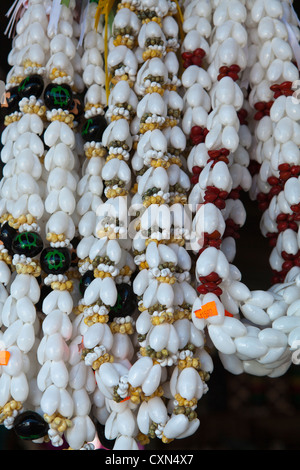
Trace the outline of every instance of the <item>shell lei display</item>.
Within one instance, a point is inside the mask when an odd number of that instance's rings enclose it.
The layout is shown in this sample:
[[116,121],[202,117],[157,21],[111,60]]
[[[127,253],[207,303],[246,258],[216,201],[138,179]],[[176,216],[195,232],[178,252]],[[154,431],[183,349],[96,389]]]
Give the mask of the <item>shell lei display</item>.
[[[225,369],[235,375],[245,373],[276,378],[288,372],[300,343],[300,246],[299,242],[300,186],[300,109],[294,84],[299,83],[300,39],[299,21],[289,0],[160,0],[82,1],[79,10],[75,0],[16,0],[10,10],[9,30],[14,36],[1,112],[4,122],[1,157],[4,166],[0,189],[0,328],[0,422],[8,429],[14,429],[18,436],[40,444],[50,442],[53,448],[88,449],[102,448],[118,450],[136,450],[159,438],[164,444],[192,436],[200,426],[196,404],[209,390],[209,379],[214,369],[212,348],[217,352]],[[239,229],[245,224],[247,212],[239,196],[247,192],[262,214],[259,228],[271,247],[272,286],[267,290],[249,290],[234,262]]]

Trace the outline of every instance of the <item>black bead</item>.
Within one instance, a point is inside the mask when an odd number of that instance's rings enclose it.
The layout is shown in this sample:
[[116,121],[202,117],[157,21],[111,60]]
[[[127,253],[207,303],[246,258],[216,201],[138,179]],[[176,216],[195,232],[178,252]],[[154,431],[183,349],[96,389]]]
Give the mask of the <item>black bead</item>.
[[63,247],[59,248],[48,247],[43,250],[40,257],[40,261],[41,267],[45,273],[50,274],[62,274],[66,272],[69,268],[71,263],[71,255],[68,249]]
[[30,76],[28,76],[22,81],[18,87],[18,92],[21,98],[25,98],[23,97],[30,98],[31,96],[35,96],[38,99],[42,94],[44,87],[44,83],[43,79],[40,75],[36,74]]
[[125,283],[117,284],[117,294],[118,292],[116,304],[110,309],[109,315],[110,321],[113,317],[118,316],[126,317],[124,316],[131,316],[134,312],[137,304],[136,301],[136,297],[134,293],[131,285]]
[[1,226],[0,231],[0,239],[3,243],[6,249],[10,251],[11,251],[12,246],[12,242],[15,236],[17,235],[18,231],[12,227],[10,226],[8,222],[6,222]]
[[107,126],[107,123],[103,115],[100,116],[98,116],[91,118],[89,118],[85,123],[82,128],[81,134],[85,142],[101,142],[103,133]]
[[13,428],[19,438],[26,440],[34,440],[42,437],[46,435],[48,431],[49,427],[45,420],[37,413],[33,411],[25,411],[17,416],[14,421]]
[[110,440],[105,437],[105,425],[102,424],[98,422],[95,425],[98,437],[103,447],[104,447],[107,449],[112,450],[114,446],[115,442],[115,439]]
[[79,287],[80,292],[82,296],[83,296],[86,289],[94,279],[94,274],[92,270],[89,270],[84,274],[80,280]]
[[20,96],[18,92],[18,86],[15,86],[5,91],[4,95],[1,98],[1,115],[4,116],[8,115],[15,112],[15,111],[19,111],[19,106]]
[[14,238],[12,242],[12,251],[17,254],[24,255],[29,257],[33,257],[37,255],[42,251],[43,247],[43,243],[42,239],[38,233],[32,232],[22,232],[17,234]]
[[47,108],[51,110],[54,109],[59,109],[70,110],[73,106],[73,95],[72,90],[70,86],[66,84],[59,85],[52,83],[46,87],[44,94],[44,101]]

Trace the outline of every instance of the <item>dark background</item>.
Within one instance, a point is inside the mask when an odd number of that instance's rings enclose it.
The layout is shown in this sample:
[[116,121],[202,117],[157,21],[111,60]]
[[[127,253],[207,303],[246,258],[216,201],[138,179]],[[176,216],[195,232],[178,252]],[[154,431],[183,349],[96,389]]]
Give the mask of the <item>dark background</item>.
[[[209,391],[206,396],[201,399],[198,406],[198,413],[201,424],[197,433],[188,439],[174,441],[168,445],[162,445],[158,439],[150,444],[150,449],[182,450],[300,450],[300,369],[293,365],[283,377],[275,379],[254,377],[244,374],[240,376],[234,376],[225,372],[216,355],[214,359],[215,368],[209,383]],[[243,282],[251,289],[267,289],[270,285],[271,273],[269,269],[268,259],[270,251],[267,241],[261,235],[259,229],[260,216],[256,203],[250,201],[246,194],[241,197],[247,210],[247,220],[245,225],[240,231],[240,238],[237,242],[237,255],[235,263],[243,275]],[[7,24],[6,13],[13,1],[1,0],[0,7],[0,79],[5,81],[9,68],[7,61],[7,56],[11,48],[11,40],[5,37],[3,33]],[[12,431],[7,431],[0,425],[0,450],[23,450],[29,448],[40,450],[40,446],[30,446],[17,439]],[[300,9],[299,0],[293,5],[299,16]]]

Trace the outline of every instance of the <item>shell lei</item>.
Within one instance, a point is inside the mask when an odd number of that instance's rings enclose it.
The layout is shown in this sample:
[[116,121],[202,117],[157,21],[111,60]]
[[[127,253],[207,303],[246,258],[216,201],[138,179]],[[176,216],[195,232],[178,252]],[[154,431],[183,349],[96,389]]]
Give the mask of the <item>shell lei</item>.
[[[132,165],[137,177],[137,192],[132,201],[132,209],[137,217],[133,248],[139,271],[132,286],[139,299],[138,307],[140,312],[136,325],[140,347],[137,360],[130,369],[128,375],[129,393],[131,401],[138,404],[137,419],[141,442],[146,443],[152,438],[157,437],[168,443],[175,438],[186,437],[197,429],[199,422],[194,411],[204,389],[199,362],[193,351],[203,346],[203,338],[190,321],[191,309],[197,293],[189,284],[190,278],[191,260],[184,246],[184,205],[187,201],[186,194],[190,187],[190,182],[182,168],[184,164],[183,153],[186,143],[185,137],[179,126],[184,102],[176,90],[180,85],[178,59],[176,53],[179,48],[179,28],[173,16],[178,12],[174,2],[161,2],[158,7],[154,1],[151,6],[141,3],[136,8],[143,23],[138,38],[141,63],[134,88],[140,98],[137,108],[137,118],[134,124],[137,135],[136,151],[132,159]],[[188,393],[185,383],[192,379],[192,387]],[[169,401],[167,407],[163,399]]]
[[5,124],[6,128],[2,134],[3,147],[0,158],[5,165],[1,184],[1,323],[2,327],[1,336],[3,360],[1,364],[1,376],[0,380],[1,394],[0,404],[1,410],[1,422],[9,429],[14,428],[16,418],[20,424],[23,420],[26,409],[35,410],[39,405],[39,395],[36,390],[36,379],[38,368],[36,357],[36,350],[40,330],[37,305],[40,297],[40,287],[38,279],[41,273],[40,263],[37,257],[42,249],[44,243],[39,233],[43,224],[44,204],[43,205],[42,164],[44,145],[41,137],[44,129],[43,119],[45,108],[40,97],[43,87],[43,72],[49,46],[46,33],[47,19],[44,2],[36,0],[30,4],[17,25],[17,35],[8,60],[12,67],[7,77],[6,90]]
[[[100,287],[100,294],[106,319],[109,323],[110,335],[106,334],[106,345],[102,339],[100,356],[96,363],[95,375],[97,383],[96,401],[99,412],[99,422],[106,440],[106,445],[115,449],[138,449],[135,439],[136,433],[136,420],[129,402],[123,400],[127,395],[127,385],[122,378],[128,374],[134,352],[131,336],[134,332],[134,323],[132,315],[136,312],[130,277],[136,268],[130,253],[131,241],[128,237],[127,229],[129,224],[128,210],[130,197],[131,173],[129,162],[133,141],[130,131],[130,124],[136,110],[137,99],[131,90],[126,73],[133,80],[136,73],[135,62],[127,61],[133,54],[132,49],[140,25],[134,13],[125,8],[118,11],[113,21],[107,61],[108,70],[111,74],[111,88],[107,104],[106,119],[108,124],[102,135],[102,144],[105,149],[105,160],[101,174],[103,181],[105,202],[97,211],[96,235],[99,239],[93,247],[96,263],[94,273],[96,278],[87,289],[97,283]],[[128,41],[120,40],[119,23],[128,34]],[[112,343],[107,345],[108,338]],[[130,63],[131,70],[127,70]]]
[[[87,444],[95,439],[96,427],[91,417],[91,407],[94,406],[93,416],[98,420],[99,414],[93,394],[97,395],[95,378],[92,365],[97,358],[90,359],[100,347],[99,325],[102,335],[110,335],[110,331],[98,320],[106,317],[101,313],[104,308],[99,305],[100,299],[98,291],[92,300],[86,290],[94,279],[94,270],[96,266],[93,259],[89,257],[91,247],[97,240],[94,235],[97,209],[102,203],[101,197],[103,190],[101,174],[105,152],[101,144],[101,137],[91,141],[85,138],[85,134],[89,121],[98,117],[102,118],[106,100],[103,85],[103,60],[101,54],[103,50],[102,25],[100,24],[98,30],[94,31],[95,4],[90,2],[87,7],[85,22],[85,31],[83,36],[81,66],[83,73],[82,77],[84,84],[88,89],[85,95],[83,113],[84,113],[83,126],[81,132],[83,139],[83,150],[85,161],[82,166],[82,176],[77,185],[77,202],[76,211],[78,218],[78,231],[81,238],[77,246],[78,269],[81,277],[79,285],[79,291],[80,297],[77,306],[74,310],[75,316],[73,323],[72,339],[70,345],[70,386],[73,390],[74,403],[77,403],[71,426],[66,433],[66,439],[72,449],[93,448],[92,444]],[[89,330],[94,324],[96,328]]]
[[[271,191],[271,183],[275,186],[272,172],[278,176],[282,167],[269,162],[273,148],[277,148],[280,156],[281,141],[277,141],[274,123],[274,138],[272,119],[272,92],[281,86],[274,86],[271,80],[275,68],[277,75],[276,82],[282,78],[284,101],[292,94],[286,83],[287,74],[290,79],[298,77],[298,70],[291,64],[292,50],[287,42],[281,56],[283,40],[277,41],[277,34],[288,39],[284,23],[280,22],[277,31],[274,25],[268,32],[259,21],[272,23],[283,16],[283,8],[288,12],[290,8],[288,4],[274,1],[270,3],[262,2],[259,9],[257,1],[252,7],[252,2],[237,2],[232,19],[228,2],[220,2],[213,13],[216,41],[211,44],[215,59],[208,68],[213,81],[217,78],[218,82],[212,95],[213,116],[220,130],[212,135],[213,129],[208,127],[209,132],[205,137],[205,146],[214,150],[219,144],[214,139],[222,137],[222,144],[235,155],[240,166],[239,156],[244,154],[244,166],[248,159],[246,152],[237,152],[239,143],[245,150],[252,149],[251,158],[259,163],[259,172],[253,179],[251,186],[252,197],[257,196],[262,209],[270,208],[263,216],[261,225],[263,234],[270,237],[273,243],[278,231],[275,224],[270,223],[270,209],[274,208],[278,189]],[[218,351],[223,364],[226,369],[235,374],[245,373],[275,377],[281,375],[289,368],[292,360],[292,341],[297,340],[296,319],[289,319],[288,307],[293,306],[289,311],[295,313],[295,302],[298,297],[296,281],[299,269],[292,269],[293,263],[284,264],[284,260],[278,262],[278,246],[283,252],[282,235],[290,241],[289,231],[277,236],[278,240],[270,259],[271,268],[280,273],[274,277],[275,285],[266,292],[258,290],[251,292],[241,281],[241,274],[231,263],[235,255],[232,241],[228,237],[225,250],[223,243],[218,247],[210,247],[202,251],[197,261],[196,273],[202,284],[198,290],[202,294],[196,302],[193,309],[193,322],[201,330],[206,327],[209,336]],[[254,114],[253,130],[249,134],[244,126],[247,109],[243,109],[243,93],[235,84],[239,84],[239,76],[235,74],[244,71],[247,62],[236,64],[232,62],[237,58],[242,59],[244,54],[237,49],[246,45],[245,32],[239,28],[246,20],[251,32],[248,36],[253,43],[248,44],[252,67],[243,74],[244,83],[250,82],[252,89],[248,100]],[[220,303],[211,292],[204,294],[205,277],[216,273],[222,280],[218,283]],[[256,42],[267,37],[254,38],[258,31],[263,35],[270,35],[269,52],[273,57],[282,61],[280,72],[266,60],[267,45]],[[225,121],[221,105],[235,105],[241,126],[238,135],[234,130],[234,112],[227,111]],[[198,185],[207,188],[210,181],[207,169],[209,164],[203,168],[193,168],[200,175]],[[217,315],[206,318],[199,314],[205,305],[213,300],[217,308]],[[238,23],[236,45],[232,44],[233,37],[226,37],[231,27],[235,28]],[[227,183],[232,185],[234,179],[229,176],[238,174],[237,167],[234,173],[227,172]],[[293,133],[284,135],[285,142],[293,141]],[[240,221],[244,220],[242,208],[236,214]],[[219,220],[224,229],[227,221],[218,216],[215,221]],[[226,86],[218,93],[219,85],[226,80]],[[228,192],[232,186],[219,188]],[[249,138],[253,139],[253,134],[257,143],[253,145]],[[219,58],[227,60],[225,64],[218,62]],[[225,46],[227,41],[232,43],[231,48]],[[228,126],[221,134],[222,125]],[[284,324],[289,324],[290,330],[285,329]],[[290,127],[297,126],[297,122],[292,122]],[[249,187],[249,178],[247,174],[246,181]],[[225,216],[227,202],[227,198],[224,209]],[[217,151],[210,156],[215,158]],[[200,201],[195,197],[193,203]],[[198,196],[202,192],[198,187]],[[217,278],[208,280],[216,282]],[[217,164],[210,166],[216,169]],[[256,167],[252,163],[251,170]],[[223,181],[226,180],[224,170]],[[267,155],[267,148],[271,151]]]
[[[299,304],[300,298],[299,225],[300,201],[299,104],[292,85],[299,80],[299,53],[295,45],[300,39],[299,24],[289,0],[195,0],[182,2],[183,22],[177,2],[170,0],[122,0],[115,5],[114,18],[107,37],[104,14],[95,28],[98,6],[95,0],[85,1],[78,25],[74,1],[29,0],[14,3],[10,31],[18,13],[22,13],[8,60],[12,67],[7,77],[5,119],[1,156],[4,167],[0,190],[0,307],[1,311],[0,392],[0,420],[7,428],[29,433],[26,438],[60,447],[65,439],[70,449],[94,449],[95,436],[115,450],[136,450],[157,437],[164,443],[190,436],[198,430],[197,403],[208,390],[208,380],[215,367],[207,345],[215,348],[225,369],[233,374],[279,377],[289,369],[300,342]],[[266,291],[248,289],[234,263],[238,233],[247,215],[239,196],[246,191],[262,213],[260,228],[272,248],[270,261],[274,284]],[[33,418],[39,429],[25,430],[21,426]],[[49,246],[45,247],[41,235],[44,231]],[[83,124],[79,133],[77,128],[83,115]],[[110,87],[106,90],[108,70]]]
[[53,446],[58,447],[63,444],[63,436],[69,427],[73,426],[72,417],[78,403],[70,385],[68,357],[69,357],[69,341],[72,335],[72,323],[70,318],[74,303],[72,295],[74,284],[72,277],[71,262],[72,241],[75,235],[77,222],[75,217],[76,201],[75,195],[78,179],[77,175],[79,162],[76,150],[76,133],[75,135],[77,108],[74,103],[76,92],[82,91],[83,87],[80,78],[80,57],[76,50],[76,23],[73,18],[74,2],[70,2],[69,7],[62,5],[57,25],[57,34],[49,28],[50,52],[46,68],[48,83],[44,91],[44,98],[47,109],[46,117],[49,123],[44,134],[44,142],[48,148],[44,160],[44,165],[47,172],[47,182],[45,198],[45,211],[48,215],[45,226],[46,238],[49,244],[42,252],[40,258],[42,268],[45,275],[43,280],[46,291],[42,304],[42,310],[45,316],[42,325],[43,335],[37,353],[40,368],[37,379],[38,387],[42,394],[40,405],[45,421],[49,424],[48,436]]

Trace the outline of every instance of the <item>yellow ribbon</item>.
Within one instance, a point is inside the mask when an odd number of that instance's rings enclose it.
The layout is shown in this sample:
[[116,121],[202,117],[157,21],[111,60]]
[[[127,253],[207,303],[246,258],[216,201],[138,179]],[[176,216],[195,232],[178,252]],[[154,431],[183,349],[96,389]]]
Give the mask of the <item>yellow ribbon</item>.
[[105,63],[105,83],[107,103],[108,105],[109,91],[109,78],[107,58],[108,56],[108,22],[109,14],[113,7],[115,0],[99,0],[98,5],[95,16],[95,20],[94,29],[97,30],[101,15],[104,14],[105,22],[104,51]]
[[[104,15],[105,21],[105,34],[104,39],[105,45],[104,43],[105,51],[104,49],[105,65],[105,83],[107,103],[108,105],[109,91],[109,81],[110,83],[109,77],[107,60],[108,54],[108,21],[109,15],[114,5],[115,0],[98,0],[98,6],[96,11],[95,18],[94,29],[97,30],[101,15]],[[183,25],[184,19],[178,0],[173,0],[176,4],[178,13],[176,14],[178,22],[181,40],[185,39],[184,38],[184,33],[182,25]]]
[[178,12],[176,16],[177,16],[178,20],[179,29],[181,40],[185,39],[184,38],[184,33],[182,25],[183,25],[184,19],[181,8],[180,7],[178,0],[174,0],[175,3],[177,7],[177,12]]

